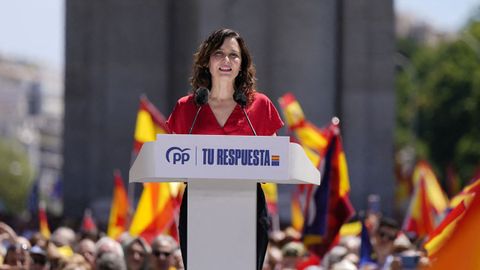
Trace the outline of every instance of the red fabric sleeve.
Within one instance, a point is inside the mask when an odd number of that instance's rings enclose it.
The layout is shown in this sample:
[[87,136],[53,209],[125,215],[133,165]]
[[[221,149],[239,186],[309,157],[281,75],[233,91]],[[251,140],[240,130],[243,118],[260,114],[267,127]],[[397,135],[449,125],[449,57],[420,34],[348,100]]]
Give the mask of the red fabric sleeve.
[[167,125],[172,133],[177,134],[187,134],[189,130],[189,126],[192,122],[194,117],[195,111],[195,106],[191,95],[180,98],[174,108],[167,121]]
[[254,101],[248,109],[248,113],[254,127],[256,129],[257,135],[264,136],[270,136],[276,133],[284,124],[279,114],[271,100],[263,94],[256,92]]

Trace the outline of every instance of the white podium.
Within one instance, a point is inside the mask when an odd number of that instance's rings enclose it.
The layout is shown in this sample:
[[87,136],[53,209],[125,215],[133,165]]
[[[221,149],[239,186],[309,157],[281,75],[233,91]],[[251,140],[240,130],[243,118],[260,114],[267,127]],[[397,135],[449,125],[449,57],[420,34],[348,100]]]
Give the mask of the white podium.
[[320,184],[320,173],[309,161],[301,146],[289,142],[289,137],[277,136],[229,136],[207,135],[157,135],[157,141],[145,143],[129,172],[129,182],[188,182],[187,263],[187,270],[225,269],[234,270],[256,269],[256,182],[283,184]]

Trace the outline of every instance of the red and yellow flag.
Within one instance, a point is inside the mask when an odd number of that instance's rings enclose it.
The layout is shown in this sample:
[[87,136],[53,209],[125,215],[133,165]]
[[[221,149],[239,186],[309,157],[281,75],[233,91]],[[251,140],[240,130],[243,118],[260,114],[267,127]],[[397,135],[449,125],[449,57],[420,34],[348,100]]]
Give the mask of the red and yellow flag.
[[297,185],[297,187],[293,193],[292,192],[291,211],[291,224],[294,229],[299,232],[302,232],[303,228],[304,222],[303,210],[301,205],[300,196],[302,193],[303,186],[301,185]]
[[[304,149],[312,164],[318,168],[322,166],[322,182],[319,187],[307,186],[305,219],[303,229],[303,239],[306,246],[319,257],[323,256],[336,240],[341,226],[353,215],[354,211],[349,199],[350,188],[347,164],[342,144],[337,118],[332,119],[332,123],[326,129],[321,129],[306,120],[299,103],[290,92],[278,99],[288,127],[298,142]],[[295,200],[292,200],[292,217],[300,216]],[[296,219],[291,221],[296,223]]]
[[424,237],[433,232],[435,225],[435,220],[436,216],[442,213],[446,210],[448,201],[446,195],[441,188],[433,171],[426,161],[420,161],[417,165],[414,171],[413,176],[414,191],[404,223],[403,228],[405,231],[414,233],[420,238]]
[[424,244],[424,248],[427,250],[428,256],[432,258],[435,257],[436,253],[443,245],[447,244],[456,226],[463,216],[465,212],[467,201],[463,201],[459,204],[452,210],[449,213],[437,227],[429,236],[429,240]]
[[141,236],[150,243],[156,235],[163,233],[174,220],[175,212],[178,208],[174,199],[171,197],[169,183],[144,183],[144,188],[131,223],[129,233],[134,236]]
[[277,185],[274,183],[263,183],[261,185],[264,192],[268,210],[269,213],[274,215],[278,215],[278,200]]
[[463,188],[463,190],[452,198],[451,199],[449,203],[449,208],[454,208],[463,201],[467,198],[472,196],[472,194],[477,193],[480,191],[480,176],[479,178],[474,181],[473,181],[468,185]]
[[319,167],[321,159],[324,157],[329,139],[325,131],[317,127],[310,122],[306,120],[302,108],[292,93],[287,93],[278,100],[289,130],[293,133],[298,142],[304,149],[307,155],[315,167]]
[[107,234],[110,238],[116,239],[124,232],[128,230],[128,223],[129,205],[127,193],[119,170],[114,170],[114,188],[112,201],[110,211],[109,221],[108,225]]
[[141,96],[139,110],[137,114],[136,124],[134,136],[134,141],[133,154],[136,156],[140,150],[142,145],[146,142],[155,141],[157,134],[165,134],[169,133],[165,118],[152,103],[148,100],[146,96]]
[[431,266],[429,269],[439,270],[456,269],[480,269],[480,255],[480,237],[478,231],[478,226],[480,223],[480,197],[477,193],[473,198],[471,203],[467,206],[463,215],[453,230],[447,244],[441,246],[431,258]]
[[449,202],[452,209],[442,221],[436,229],[429,235],[428,240],[424,245],[424,246],[428,253],[429,257],[434,258],[436,255],[437,251],[447,244],[453,233],[458,223],[462,218],[465,212],[468,208],[472,201],[474,196],[479,193],[480,189],[480,177],[478,180],[467,186]]
[[39,230],[41,235],[48,239],[50,238],[51,232],[49,228],[46,211],[45,203],[41,201],[40,200],[38,212],[39,218]]
[[[131,222],[129,231],[131,235],[135,236],[139,235],[150,242],[156,235],[164,232],[175,220],[176,213],[179,207],[179,198],[183,184],[179,183],[144,183],[141,197]],[[140,150],[142,145],[146,142],[154,141],[157,134],[165,134],[169,133],[165,118],[153,104],[143,95],[140,100],[140,106],[138,114],[135,131],[135,138],[133,154],[137,155]]]

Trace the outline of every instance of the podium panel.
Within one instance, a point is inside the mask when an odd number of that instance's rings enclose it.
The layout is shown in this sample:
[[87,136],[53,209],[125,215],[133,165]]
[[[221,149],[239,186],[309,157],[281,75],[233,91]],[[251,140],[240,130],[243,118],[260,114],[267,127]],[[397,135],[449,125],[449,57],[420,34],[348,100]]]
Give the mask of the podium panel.
[[256,183],[250,182],[243,183],[238,181],[227,184],[217,181],[189,182],[188,187],[188,207],[187,252],[188,256],[187,265],[187,270],[220,269],[239,270],[256,269]]
[[222,270],[226,269],[235,270],[255,269],[256,265],[256,182],[268,182],[280,184],[320,184],[320,172],[313,166],[299,144],[289,143],[289,137],[273,136],[229,136],[207,135],[157,135],[157,141],[145,143],[130,170],[129,175],[129,182],[188,182],[187,251],[187,266],[189,270]]

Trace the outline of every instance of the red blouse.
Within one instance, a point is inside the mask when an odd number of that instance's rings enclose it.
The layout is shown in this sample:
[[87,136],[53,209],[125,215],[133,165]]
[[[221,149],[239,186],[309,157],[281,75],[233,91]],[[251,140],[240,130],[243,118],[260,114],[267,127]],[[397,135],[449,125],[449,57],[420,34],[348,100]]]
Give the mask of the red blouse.
[[[218,122],[208,103],[201,109],[191,134],[231,135],[254,135],[243,112],[241,107],[237,104],[222,128]],[[247,106],[246,111],[258,136],[270,136],[276,133],[278,129],[283,126],[283,122],[280,117],[278,112],[271,101],[263,94],[255,92],[253,102]],[[190,128],[192,124],[198,107],[194,104],[193,95],[188,95],[179,99],[173,111],[167,121],[167,125],[172,133],[181,134],[188,134]]]

